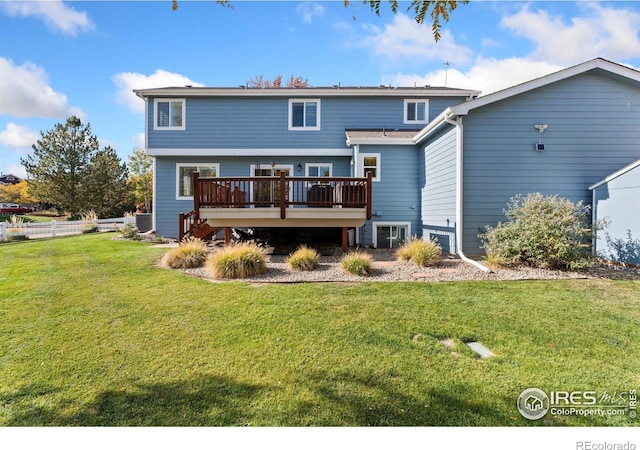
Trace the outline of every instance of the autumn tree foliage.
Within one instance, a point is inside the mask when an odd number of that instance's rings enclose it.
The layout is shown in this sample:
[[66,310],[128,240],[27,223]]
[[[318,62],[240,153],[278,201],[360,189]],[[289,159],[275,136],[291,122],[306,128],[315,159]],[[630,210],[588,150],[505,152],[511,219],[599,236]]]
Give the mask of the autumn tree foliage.
[[30,196],[28,190],[28,184],[26,180],[23,180],[16,184],[0,185],[0,202],[6,203],[25,204],[35,203],[37,200]]
[[293,88],[304,88],[308,87],[308,80],[300,76],[294,77],[292,74],[283,87],[282,80],[282,75],[278,75],[272,80],[267,79],[262,75],[258,75],[252,79],[247,82],[247,87],[252,88],[278,88],[282,87]]

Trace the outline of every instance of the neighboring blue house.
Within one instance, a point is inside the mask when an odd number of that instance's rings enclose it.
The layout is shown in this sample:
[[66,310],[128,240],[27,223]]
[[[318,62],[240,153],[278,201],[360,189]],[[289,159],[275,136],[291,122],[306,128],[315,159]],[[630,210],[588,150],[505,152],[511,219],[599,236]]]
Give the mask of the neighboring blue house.
[[549,75],[491,94],[446,109],[415,137],[424,155],[425,178],[422,193],[422,231],[425,236],[450,234],[450,244],[459,254],[478,255],[483,253],[478,235],[487,224],[494,225],[505,219],[503,211],[512,195],[539,192],[546,195],[556,195],[588,204],[592,202],[590,186],[640,158],[640,72],[602,59],[595,59]]
[[[640,158],[640,72],[602,59],[596,59],[480,98],[477,91],[442,88],[341,88],[277,89],[169,88],[136,90],[146,102],[147,153],[155,157],[154,227],[162,236],[178,236],[178,214],[193,209],[191,171],[223,179],[204,199],[198,210],[215,226],[322,226],[354,229],[357,243],[392,248],[411,236],[436,237],[445,250],[461,255],[482,255],[478,234],[487,226],[505,220],[503,211],[512,195],[538,192],[592,203],[589,187]],[[341,178],[323,183],[316,177],[360,177],[358,183],[366,186],[365,174],[372,174],[371,202],[347,203],[343,193],[353,191]],[[280,184],[270,184],[271,197],[266,198],[256,182],[246,184],[245,178],[270,175],[309,177],[300,198],[296,188],[301,181],[284,177]],[[331,184],[331,209],[317,209],[307,202],[311,197],[313,185]],[[242,202],[232,204],[232,191],[242,189]],[[287,202],[278,212],[274,192]],[[350,207],[366,205],[367,213]]]
[[595,252],[606,259],[635,266],[640,266],[640,159],[590,187],[593,193],[593,212],[594,220],[607,222],[607,226],[599,232],[599,238],[595,242]]

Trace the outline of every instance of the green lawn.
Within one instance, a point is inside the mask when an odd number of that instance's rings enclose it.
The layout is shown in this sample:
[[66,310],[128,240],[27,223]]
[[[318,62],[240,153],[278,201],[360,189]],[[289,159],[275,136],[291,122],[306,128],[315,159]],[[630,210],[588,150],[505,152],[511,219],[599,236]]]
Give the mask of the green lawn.
[[[546,390],[616,392],[640,387],[640,282],[596,280],[501,282],[316,284],[252,285],[240,282],[213,283],[155,266],[164,251],[145,243],[113,240],[113,233],[54,239],[0,244],[0,426],[45,425],[161,425],[352,426],[383,425],[406,426],[445,425],[474,426],[581,425],[607,426],[638,425],[628,417],[551,416],[534,422],[521,417],[515,405],[519,394],[529,386]],[[479,340],[498,356],[479,360],[462,342]],[[458,346],[452,351],[438,340],[452,337]]]

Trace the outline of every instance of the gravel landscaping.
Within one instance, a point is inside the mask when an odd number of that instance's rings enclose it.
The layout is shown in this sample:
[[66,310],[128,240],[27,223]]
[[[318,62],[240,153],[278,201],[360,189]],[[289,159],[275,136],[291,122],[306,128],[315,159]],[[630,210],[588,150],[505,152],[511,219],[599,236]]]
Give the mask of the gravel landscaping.
[[[355,276],[345,272],[339,264],[343,254],[340,249],[334,247],[321,249],[320,265],[314,271],[292,271],[286,263],[287,254],[274,254],[272,249],[268,249],[267,272],[260,275],[242,279],[250,282],[261,283],[341,282],[390,281],[434,282],[445,281],[480,280],[522,280],[545,279],[585,279],[590,278],[640,280],[640,270],[636,269],[600,264],[588,270],[572,271],[561,271],[538,269],[527,267],[508,269],[496,269],[491,273],[487,273],[455,257],[445,257],[434,267],[418,267],[412,263],[396,260],[394,249],[362,249],[374,258],[374,270],[370,276]],[[186,274],[200,277],[213,281],[220,282],[209,276],[205,268],[182,270]],[[216,244],[211,251],[216,251]]]

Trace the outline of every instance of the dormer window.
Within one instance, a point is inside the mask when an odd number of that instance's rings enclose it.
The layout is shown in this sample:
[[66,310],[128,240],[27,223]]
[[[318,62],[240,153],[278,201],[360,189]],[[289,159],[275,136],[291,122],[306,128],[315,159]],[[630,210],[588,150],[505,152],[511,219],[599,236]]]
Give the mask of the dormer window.
[[405,99],[404,104],[404,124],[424,124],[428,123],[428,99]]

